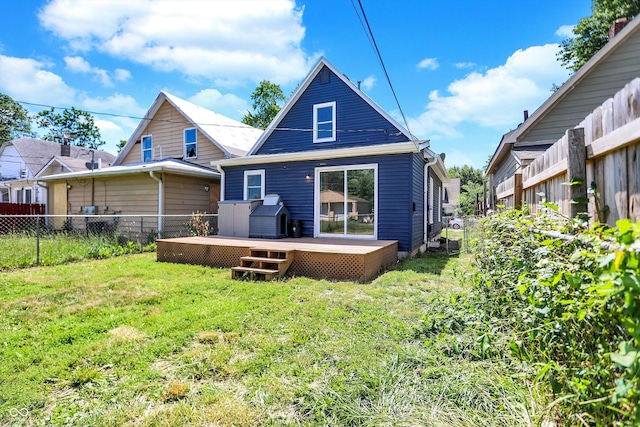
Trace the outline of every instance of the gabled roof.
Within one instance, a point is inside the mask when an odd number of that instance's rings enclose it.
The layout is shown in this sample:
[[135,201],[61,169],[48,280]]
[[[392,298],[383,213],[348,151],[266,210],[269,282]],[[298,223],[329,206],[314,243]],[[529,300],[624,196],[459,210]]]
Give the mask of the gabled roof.
[[141,137],[144,130],[165,101],[169,103],[216,146],[229,158],[239,156],[244,156],[260,136],[263,131],[214,112],[199,106],[163,91],[161,91],[117,157],[113,165],[119,165],[137,141]]
[[[91,150],[87,148],[70,145],[70,157],[61,157],[61,143],[32,138],[19,138],[3,144],[2,149],[7,147],[13,145],[33,177],[53,158],[57,156],[67,162],[74,171],[76,167],[80,170],[85,169],[84,163],[91,160]],[[114,154],[99,150],[93,150],[94,161],[97,162],[100,158],[103,166],[106,167],[114,162],[115,158]]]
[[255,144],[248,152],[247,157],[255,154],[278,126],[283,119],[288,113],[312,82],[325,65],[332,73],[342,80],[352,91],[358,95],[376,111],[404,134],[408,140],[416,141],[416,138],[412,135],[385,111],[363,92],[354,85],[350,80],[323,57],[321,57],[308,75],[298,87]]
[[154,172],[196,177],[213,178],[219,177],[219,173],[208,168],[186,162],[176,159],[166,159],[162,160],[136,164],[113,166],[108,168],[91,171],[76,172],[50,175],[38,178],[39,181],[49,181],[73,179],[77,179],[91,177],[100,177],[121,176],[145,173]]
[[[509,150],[524,135],[535,126],[586,78],[605,60],[621,46],[635,33],[640,29],[640,19],[633,19],[616,35],[576,72],[556,91],[531,115],[517,128],[504,135],[495,152],[485,172],[487,174],[491,173],[499,161],[505,156],[505,152]],[[548,143],[547,140],[542,143]]]

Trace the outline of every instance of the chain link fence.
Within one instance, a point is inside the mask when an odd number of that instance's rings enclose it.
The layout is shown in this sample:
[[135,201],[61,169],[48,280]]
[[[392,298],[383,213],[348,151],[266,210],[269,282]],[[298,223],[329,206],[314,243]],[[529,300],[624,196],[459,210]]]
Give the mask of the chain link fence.
[[456,217],[454,220],[449,217],[443,218],[443,227],[441,235],[445,240],[446,250],[450,253],[464,252],[469,253],[473,248],[473,243],[474,239],[478,239],[481,225],[482,216],[466,216],[462,217]]
[[71,240],[100,253],[101,247],[108,247],[132,245],[147,245],[153,243],[159,238],[166,238],[213,235],[218,231],[218,214],[204,214],[196,213],[189,215],[32,215],[0,215],[0,254],[6,259],[21,251],[29,251],[24,257],[33,258],[36,262],[20,262],[25,265],[40,265],[41,242],[45,241],[51,245],[62,247]]

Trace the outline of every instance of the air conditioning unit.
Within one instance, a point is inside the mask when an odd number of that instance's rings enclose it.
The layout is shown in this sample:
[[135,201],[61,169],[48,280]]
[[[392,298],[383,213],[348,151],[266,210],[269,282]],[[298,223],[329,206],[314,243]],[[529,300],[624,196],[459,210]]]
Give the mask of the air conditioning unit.
[[96,206],[85,206],[84,209],[84,214],[87,215],[96,215],[98,211],[98,207]]
[[27,176],[27,170],[25,169],[21,169],[20,172],[20,179],[25,179]]

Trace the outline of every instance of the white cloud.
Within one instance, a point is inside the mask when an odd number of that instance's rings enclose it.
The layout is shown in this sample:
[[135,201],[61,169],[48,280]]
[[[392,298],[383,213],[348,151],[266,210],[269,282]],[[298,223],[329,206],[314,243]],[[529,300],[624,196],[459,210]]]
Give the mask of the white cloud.
[[16,100],[51,105],[70,104],[76,95],[76,91],[65,83],[60,76],[47,70],[51,65],[28,58],[22,58],[0,55],[0,73],[3,77],[0,81],[0,90]]
[[463,69],[472,68],[476,67],[477,64],[473,62],[459,62],[455,64],[455,67],[459,69]]
[[437,58],[426,58],[421,61],[416,66],[418,69],[422,69],[435,70],[439,68],[439,64]]
[[533,111],[551,95],[550,89],[553,83],[559,84],[568,78],[569,72],[556,60],[557,44],[549,44],[542,46],[534,46],[524,50],[519,50],[509,57],[505,64],[488,70],[484,73],[472,72],[465,77],[450,84],[447,89],[448,94],[441,94],[437,91],[432,91],[429,95],[429,101],[424,112],[419,116],[409,120],[411,130],[419,137],[436,137],[459,138],[463,135],[460,129],[462,124],[467,123],[490,128],[502,128],[515,127],[521,120],[523,110]]
[[246,114],[250,107],[245,100],[233,94],[223,94],[216,89],[205,89],[200,91],[188,99],[190,102],[233,119],[239,120]]
[[77,73],[94,75],[95,80],[100,81],[103,87],[110,87],[114,86],[114,85],[106,70],[97,67],[93,67],[83,58],[79,56],[70,57],[70,56],[63,57],[68,70]]
[[371,90],[375,85],[377,81],[377,79],[372,75],[371,75],[367,77],[361,82],[361,88],[366,91]]
[[575,37],[574,31],[575,25],[563,25],[556,30],[555,34],[558,36],[565,38],[570,38]]
[[114,70],[114,78],[118,81],[124,82],[125,81],[129,80],[132,76],[130,72],[128,70],[119,68]]
[[71,0],[53,0],[40,9],[39,18],[43,26],[68,42],[71,48],[81,51],[97,50],[121,58],[144,64],[163,71],[178,71],[193,77],[205,77],[212,81],[233,82],[240,80],[258,81],[265,79],[280,84],[299,79],[305,75],[316,57],[305,54],[300,46],[306,32],[302,22],[303,8],[297,7],[294,0],[250,0],[244,1],[220,0],[210,4],[195,0],[186,1],[116,0],[105,2],[79,2]]

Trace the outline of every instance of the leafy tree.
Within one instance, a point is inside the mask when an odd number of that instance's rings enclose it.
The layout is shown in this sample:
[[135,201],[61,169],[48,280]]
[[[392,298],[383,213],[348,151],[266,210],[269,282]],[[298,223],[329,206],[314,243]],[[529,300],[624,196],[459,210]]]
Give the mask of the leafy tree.
[[95,149],[105,144],[101,137],[99,129],[95,124],[93,116],[89,113],[72,107],[71,110],[65,109],[61,114],[55,113],[54,108],[38,113],[37,122],[38,126],[49,131],[44,137],[45,140],[61,142],[64,138],[70,144]]
[[279,85],[263,80],[255,89],[251,96],[253,103],[252,108],[254,112],[249,112],[243,117],[242,122],[249,125],[257,128],[264,129],[269,125],[281,109],[281,103],[285,100],[285,96]]
[[453,178],[460,178],[461,192],[458,201],[459,205],[458,209],[458,213],[462,215],[475,215],[475,205],[477,199],[483,200],[484,184],[485,178],[482,171],[467,165],[464,166],[454,166],[448,169],[449,176]]
[[20,104],[13,100],[10,96],[0,93],[0,144],[24,136],[35,136],[31,129],[31,122],[28,112]]
[[127,140],[120,140],[116,145],[117,151],[118,153],[123,149],[127,142]]
[[603,47],[608,41],[609,30],[616,19],[624,17],[631,19],[640,12],[640,0],[593,0],[591,16],[580,19],[573,31],[576,36],[563,40],[557,57],[566,68],[576,71]]

